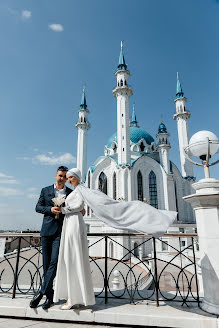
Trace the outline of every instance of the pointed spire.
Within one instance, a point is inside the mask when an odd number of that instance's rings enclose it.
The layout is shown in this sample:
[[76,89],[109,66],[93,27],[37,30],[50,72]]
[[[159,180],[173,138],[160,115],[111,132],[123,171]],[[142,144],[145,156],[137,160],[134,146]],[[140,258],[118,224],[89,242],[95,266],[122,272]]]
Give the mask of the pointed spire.
[[131,127],[138,127],[135,111],[135,103],[133,103],[133,107],[132,118],[130,124]]
[[87,108],[86,99],[85,91],[85,87],[83,87],[83,91],[81,101],[80,108],[82,109],[86,109]]
[[123,50],[123,41],[121,41],[121,47],[119,59],[118,69],[120,70],[124,69],[125,71],[127,68],[127,64],[126,66]]
[[179,98],[184,96],[184,94],[182,90],[181,84],[179,80],[179,75],[177,71],[177,82],[176,93],[176,97]]

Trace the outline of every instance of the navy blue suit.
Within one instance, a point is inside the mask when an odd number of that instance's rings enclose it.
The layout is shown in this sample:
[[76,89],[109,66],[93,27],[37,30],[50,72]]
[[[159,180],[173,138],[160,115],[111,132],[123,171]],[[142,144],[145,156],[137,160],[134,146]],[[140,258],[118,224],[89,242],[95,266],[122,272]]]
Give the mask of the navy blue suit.
[[[52,185],[42,189],[39,199],[36,206],[36,212],[44,214],[44,216],[40,234],[41,235],[42,247],[43,262],[44,280],[40,292],[45,295],[52,300],[53,296],[53,281],[55,277],[56,273],[58,258],[61,235],[62,227],[64,216],[63,214],[59,214],[59,218],[55,220],[55,214],[51,213],[51,208],[54,207],[52,200],[55,196],[54,189],[54,185]],[[70,188],[66,187],[66,198],[72,191]]]

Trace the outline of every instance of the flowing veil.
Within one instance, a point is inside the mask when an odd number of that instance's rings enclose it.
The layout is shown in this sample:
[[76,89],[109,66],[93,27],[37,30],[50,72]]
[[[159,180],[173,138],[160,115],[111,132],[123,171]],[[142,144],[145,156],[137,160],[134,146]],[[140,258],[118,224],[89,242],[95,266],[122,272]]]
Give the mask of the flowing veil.
[[167,229],[173,222],[176,218],[177,214],[175,211],[159,210],[143,202],[137,200],[133,201],[121,201],[115,200],[106,195],[102,192],[98,190],[94,190],[87,187],[81,184],[77,186],[77,191],[79,191],[84,201],[92,210],[95,215],[101,220],[108,225],[116,229],[131,230],[146,234],[151,234],[157,237],[162,236],[167,230]]

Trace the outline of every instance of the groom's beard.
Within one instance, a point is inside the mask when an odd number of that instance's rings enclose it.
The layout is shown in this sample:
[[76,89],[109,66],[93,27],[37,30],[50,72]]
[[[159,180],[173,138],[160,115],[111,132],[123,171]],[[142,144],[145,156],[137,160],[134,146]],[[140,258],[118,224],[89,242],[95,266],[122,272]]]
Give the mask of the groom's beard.
[[61,182],[58,182],[57,180],[57,185],[60,187],[64,187],[65,183]]

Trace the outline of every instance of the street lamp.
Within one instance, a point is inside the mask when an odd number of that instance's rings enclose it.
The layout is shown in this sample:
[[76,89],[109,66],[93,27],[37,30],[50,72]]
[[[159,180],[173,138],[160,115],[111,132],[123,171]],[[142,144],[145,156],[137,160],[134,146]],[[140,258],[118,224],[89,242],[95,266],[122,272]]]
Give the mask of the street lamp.
[[[216,135],[213,133],[209,131],[199,131],[192,136],[187,147],[183,148],[187,159],[194,164],[199,166],[203,166],[204,168],[205,174],[205,178],[210,178],[209,166],[212,166],[219,162],[219,160],[216,161],[212,163],[209,163],[211,157],[218,152],[219,146],[219,141]],[[201,159],[201,163],[198,163],[194,161],[189,157],[192,156],[198,157]]]

